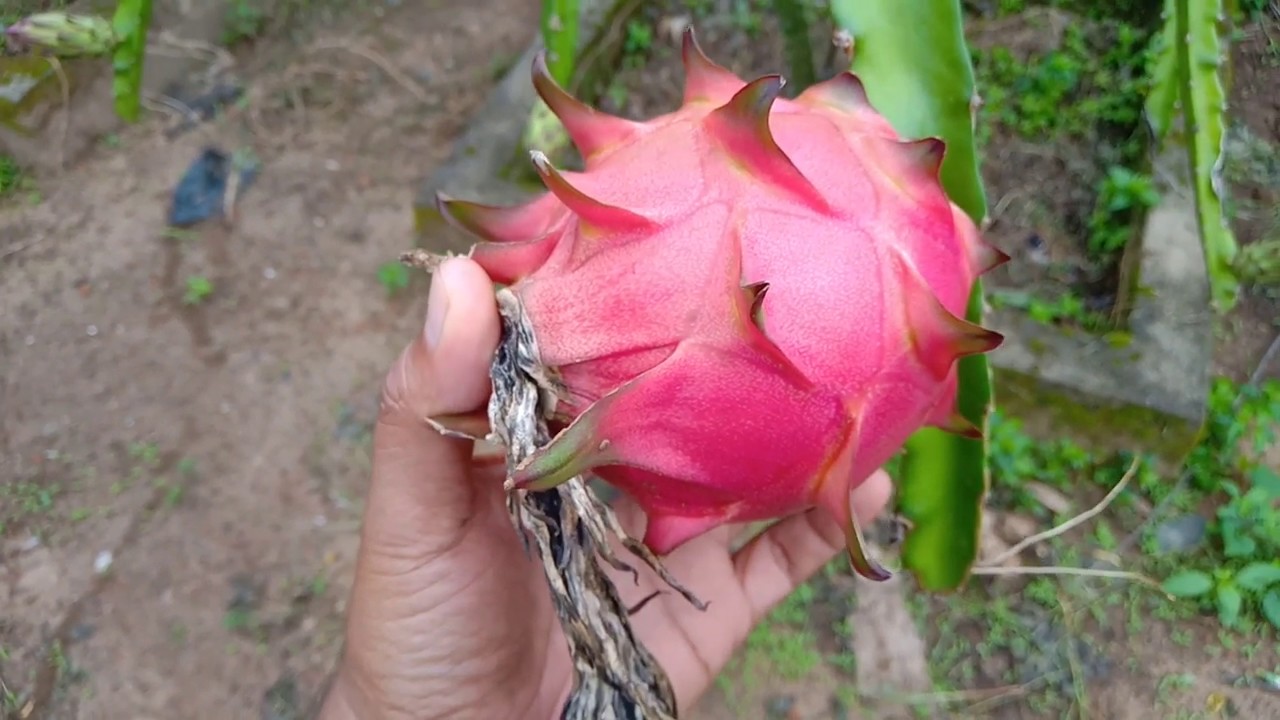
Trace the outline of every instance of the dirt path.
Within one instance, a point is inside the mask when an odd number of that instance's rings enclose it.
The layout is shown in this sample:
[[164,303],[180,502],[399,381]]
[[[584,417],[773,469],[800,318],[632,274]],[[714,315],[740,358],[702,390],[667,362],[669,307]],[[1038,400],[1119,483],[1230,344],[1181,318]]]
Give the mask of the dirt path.
[[[450,152],[452,140],[536,31],[537,4],[484,0],[369,3],[301,48],[269,42],[242,57],[236,71],[249,79],[248,99],[219,121],[166,141],[161,117],[110,139],[79,164],[0,201],[0,632],[0,718],[251,718],[297,720],[333,662],[338,647],[368,463],[368,438],[383,372],[423,318],[424,280],[389,299],[377,269],[412,242],[412,204],[420,183]],[[700,718],[863,718],[851,697],[858,686],[874,689],[922,654],[915,635],[889,623],[910,619],[841,575],[790,606],[813,637],[781,620],[758,630],[736,669],[697,709]],[[1178,706],[1189,718],[1228,694],[1243,717],[1280,717],[1273,691],[1230,687],[1244,671],[1274,668],[1274,655],[1206,654],[1217,633],[1208,617],[1172,632],[1129,630],[1121,617],[1104,637],[1117,663],[1093,680],[1094,717],[1143,717]],[[171,190],[192,161],[209,145],[253,153],[263,170],[238,203],[232,229],[211,221],[192,231],[166,232]],[[1255,294],[1237,314],[1218,371],[1247,376],[1275,329],[1275,297]],[[981,641],[1016,624],[977,630],[959,658],[997,686],[1016,669],[974,657]],[[185,303],[189,277],[209,280],[213,293],[198,302]],[[1270,78],[1256,62],[1240,86],[1260,94]],[[1267,114],[1245,112],[1254,132],[1274,143]],[[958,604],[918,625],[922,634],[967,608]],[[872,654],[883,637],[900,641],[895,658]],[[1253,198],[1267,208],[1272,184],[1255,178]],[[994,624],[990,607],[968,606],[969,617]],[[1030,717],[1031,705],[1001,717]]]
[[[336,650],[367,460],[366,441],[383,372],[422,317],[423,283],[388,301],[376,269],[412,242],[412,202],[417,184],[446,154],[466,115],[483,100],[497,64],[521,51],[536,29],[535,5],[476,0],[463,4],[435,2],[390,9],[374,31],[340,39],[375,49],[408,78],[394,82],[377,64],[348,48],[302,50],[287,65],[250,79],[259,89],[295,85],[306,95],[307,112],[274,112],[264,91],[255,133],[246,132],[242,113],[168,143],[153,124],[129,131],[62,177],[39,182],[39,203],[15,203],[0,212],[0,236],[25,248],[0,261],[0,346],[4,504],[0,575],[3,680],[20,717],[95,718],[293,717],[322,680]],[[234,230],[210,222],[190,233],[165,235],[170,191],[190,163],[209,142],[230,150],[250,145],[264,164],[238,206]],[[213,281],[213,294],[195,306],[182,303],[189,275]]]

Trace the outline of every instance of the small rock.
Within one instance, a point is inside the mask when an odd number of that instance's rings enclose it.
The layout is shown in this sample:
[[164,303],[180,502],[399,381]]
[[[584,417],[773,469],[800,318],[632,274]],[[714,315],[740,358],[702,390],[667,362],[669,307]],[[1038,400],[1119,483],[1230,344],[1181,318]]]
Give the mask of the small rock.
[[788,720],[790,714],[795,707],[796,703],[794,696],[786,695],[775,695],[769,697],[765,703],[766,717],[770,720]]
[[1011,544],[1015,544],[1039,532],[1040,528],[1035,520],[1027,516],[1015,513],[1004,513],[1001,518],[1000,531],[1003,539]]
[[109,570],[113,563],[113,553],[109,550],[103,550],[98,553],[94,561],[94,569],[97,574],[103,574]]
[[1022,619],[1031,629],[1031,642],[1028,656],[1020,658],[1017,668],[1020,681],[1026,683],[1049,677],[1058,678],[1054,683],[1062,693],[1068,694],[1073,690],[1074,676],[1072,653],[1079,664],[1078,668],[1086,681],[1105,677],[1111,672],[1112,662],[1100,649],[1081,638],[1071,636],[1059,621],[1042,615],[1038,618],[1028,617]]
[[851,720],[851,710],[848,703],[839,695],[833,694],[830,699],[830,714],[831,720]]
[[91,637],[96,632],[96,628],[92,624],[86,623],[78,623],[70,629],[69,637],[73,642],[77,642],[85,640]]
[[1042,237],[1037,233],[1033,233],[1026,238],[1026,258],[1031,263],[1040,266],[1046,266],[1051,263],[1052,257],[1046,244]]
[[1026,484],[1026,490],[1042,505],[1051,511],[1058,514],[1068,514],[1073,508],[1072,501],[1060,492],[1042,483],[1033,481]]
[[228,604],[229,609],[251,609],[257,606],[261,598],[261,586],[250,573],[238,573],[229,578],[232,591],[232,597]]
[[1107,312],[1115,303],[1116,297],[1114,293],[1102,293],[1104,294],[1088,295],[1084,298],[1085,309],[1092,312]]
[[1202,516],[1193,513],[1176,517],[1161,523],[1156,528],[1156,540],[1159,551],[1165,553],[1185,552],[1194,549],[1200,545],[1205,538],[1207,529],[1207,520]]
[[989,683],[998,685],[1008,682],[1011,663],[1008,653],[1001,651],[997,651],[984,656],[979,655],[977,659],[979,673]]
[[297,684],[294,678],[286,673],[264,693],[260,714],[261,720],[296,720],[300,718],[299,698]]

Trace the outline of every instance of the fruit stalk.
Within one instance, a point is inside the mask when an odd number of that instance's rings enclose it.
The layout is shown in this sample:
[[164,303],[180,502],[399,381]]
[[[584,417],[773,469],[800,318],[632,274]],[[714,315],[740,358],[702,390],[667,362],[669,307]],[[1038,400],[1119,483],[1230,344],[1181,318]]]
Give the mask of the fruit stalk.
[[[607,504],[603,504],[580,476],[550,491],[535,492],[518,490],[508,493],[508,510],[524,538],[534,539],[569,646],[575,669],[575,685],[561,716],[565,720],[676,718],[676,699],[664,669],[631,632],[627,609],[603,566],[595,560],[598,555],[617,570],[639,575],[612,552],[610,535],[619,540],[697,606],[702,604],[665,572],[659,560],[642,545],[630,539]],[[541,366],[532,329],[517,297],[505,288],[496,294],[504,331],[491,371],[493,391],[489,407],[490,426],[507,450],[508,473],[551,439],[542,410],[556,391],[554,381]]]
[[[539,556],[570,651],[575,670],[575,684],[561,715],[562,720],[664,720],[678,717],[674,692],[663,669],[632,633],[629,621],[630,610],[624,605],[613,582],[597,559],[603,559],[610,567],[638,578],[636,570],[615,555],[613,540],[630,551],[698,609],[707,607],[669,574],[652,551],[626,534],[609,505],[601,501],[583,478],[578,477],[546,491],[511,490],[508,494],[508,511],[526,546]],[[505,448],[508,473],[551,439],[544,413],[560,390],[554,377],[542,366],[532,328],[517,296],[504,289],[495,293],[503,329],[490,373],[492,392],[488,410],[491,437]],[[404,264],[431,272],[439,264],[439,258],[417,249],[401,255]]]

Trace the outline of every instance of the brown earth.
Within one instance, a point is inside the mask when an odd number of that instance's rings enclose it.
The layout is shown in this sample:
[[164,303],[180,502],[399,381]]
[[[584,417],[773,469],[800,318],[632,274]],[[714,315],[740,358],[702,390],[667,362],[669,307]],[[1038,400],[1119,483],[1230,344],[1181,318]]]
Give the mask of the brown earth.
[[[45,177],[0,213],[0,342],[5,494],[0,643],[4,684],[21,700],[12,711],[24,718],[200,718],[292,715],[268,712],[268,700],[301,703],[319,687],[336,651],[368,459],[366,441],[384,371],[423,319],[422,282],[392,303],[377,280],[377,268],[414,243],[412,204],[419,183],[448,153],[466,118],[486,97],[496,61],[522,51],[537,30],[535,4],[480,0],[467,3],[409,3],[349,22],[363,31],[322,35],[309,46],[258,48],[247,108],[169,142],[159,133],[165,117],[131,129],[58,177]],[[231,229],[212,221],[189,233],[165,233],[170,192],[188,165],[210,143],[231,150],[250,148],[262,162],[261,176],[242,193]],[[183,305],[186,277],[207,276],[216,289],[199,305]],[[306,105],[288,111],[275,98],[288,86]],[[112,557],[108,571],[95,573],[95,558]],[[372,57],[405,75],[396,81]]]
[[[112,138],[62,174],[41,177],[0,210],[0,406],[5,490],[0,515],[0,680],[17,701],[5,710],[20,718],[294,718],[321,684],[337,649],[368,460],[367,440],[383,372],[422,319],[423,282],[389,300],[376,269],[413,242],[412,202],[422,179],[441,161],[501,67],[532,39],[537,24],[534,3],[474,2],[361,5],[353,20],[300,46],[278,39],[242,54],[238,69],[251,78],[249,99],[215,122],[167,141],[161,116]],[[1242,718],[1280,717],[1280,695],[1229,686],[1243,669],[1275,666],[1280,658],[1206,657],[1201,650],[1214,633],[1210,622],[1193,627],[1190,647],[1158,633],[1111,636],[1106,654],[1134,662],[1109,668],[1090,684],[1094,718],[1189,717],[1224,692]],[[897,651],[884,642],[878,664],[851,672],[823,662],[799,680],[768,670],[712,693],[695,716],[795,719],[854,717],[845,690],[871,686],[921,658],[907,641]],[[241,195],[231,228],[209,222],[190,233],[165,232],[169,193],[190,162],[209,144],[253,150],[262,173]],[[824,654],[848,651],[831,624],[853,611],[863,627],[895,627],[891,604],[870,602],[850,611],[859,587],[846,577],[824,584],[813,626]],[[1274,111],[1275,66],[1259,52],[1238,62],[1239,115],[1274,147],[1280,142]],[[654,18],[653,92],[618,101],[631,115],[649,116],[671,106],[679,78],[667,66],[676,48],[662,16]],[[1230,342],[1222,367],[1248,375],[1275,331],[1275,306],[1249,300],[1242,312],[1246,341]],[[782,67],[776,45],[758,46],[704,29],[709,53],[741,71]],[[987,702],[990,717],[1033,717],[1030,709],[994,703],[1010,669],[970,654],[963,660],[979,667],[970,704]],[[214,293],[198,304],[183,303],[187,277],[211,279]],[[1199,678],[1168,700],[1157,685],[1182,671]],[[906,717],[906,709],[885,703],[865,717]],[[979,645],[983,628],[959,629],[960,644]]]
[[[1280,7],[1272,2],[1272,9],[1262,20],[1243,27],[1232,53],[1232,86],[1227,105],[1232,117],[1225,174],[1232,217],[1231,225],[1241,246],[1267,241],[1280,241],[1280,158],[1275,150],[1280,144],[1280,21]],[[1280,330],[1280,287],[1247,288],[1239,305],[1230,315],[1220,333],[1215,371],[1242,382],[1258,369],[1259,361]],[[1262,369],[1262,377],[1280,378],[1280,358]]]

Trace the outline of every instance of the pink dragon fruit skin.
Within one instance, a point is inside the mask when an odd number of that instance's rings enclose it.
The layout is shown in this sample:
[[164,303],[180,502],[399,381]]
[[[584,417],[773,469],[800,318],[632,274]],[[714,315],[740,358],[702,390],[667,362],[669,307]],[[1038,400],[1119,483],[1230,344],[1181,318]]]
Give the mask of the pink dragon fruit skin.
[[690,30],[684,38],[685,92],[681,108],[643,124],[602,114],[573,99],[554,83],[540,58],[532,76],[540,96],[560,118],[584,158],[584,172],[560,172],[536,152],[532,161],[549,192],[518,208],[497,208],[440,197],[443,216],[482,238],[471,257],[520,299],[533,327],[543,365],[555,372],[565,391],[554,416],[555,439],[512,473],[515,486],[541,490],[590,471],[634,498],[649,517],[644,542],[660,555],[721,524],[780,518],[818,505],[845,527],[854,566],[867,578],[888,576],[862,553],[859,529],[850,511],[849,494],[925,424],[972,436],[978,431],[955,412],[956,359],[998,347],[1000,335],[962,320],[974,279],[1008,258],[981,240],[972,220],[947,199],[938,177],[944,149],[939,139],[904,141],[871,106],[859,80],[848,72],[809,88],[794,100],[780,98],[781,78],[769,75],[747,84],[703,55]]

